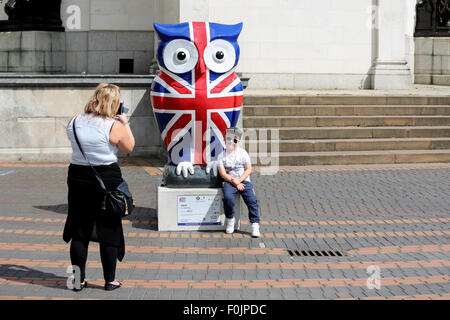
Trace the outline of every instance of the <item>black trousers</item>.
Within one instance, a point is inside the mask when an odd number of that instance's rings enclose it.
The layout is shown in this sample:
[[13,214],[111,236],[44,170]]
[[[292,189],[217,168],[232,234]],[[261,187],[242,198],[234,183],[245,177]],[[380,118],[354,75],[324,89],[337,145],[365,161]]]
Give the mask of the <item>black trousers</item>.
[[[100,254],[103,271],[105,282],[113,282],[115,279],[116,263],[117,265],[118,248],[104,243],[100,243]],[[80,283],[83,283],[85,279],[85,270],[88,253],[88,248],[89,242],[84,241],[80,239],[72,239],[70,249],[70,256],[72,265],[78,266],[80,269]]]
[[[100,209],[104,194],[90,167],[71,164],[68,171],[68,216],[65,226],[63,236],[64,241],[69,242],[71,239],[70,252],[71,264],[80,267],[81,276],[80,281],[83,282],[85,277],[85,270],[88,252],[88,247],[91,240],[100,244],[100,253],[103,270],[104,278],[106,282],[111,282],[115,280],[115,275],[117,260],[122,261],[125,251],[125,245],[121,218]],[[117,163],[109,165],[95,167],[105,184],[107,189],[112,190],[122,181],[121,171]]]

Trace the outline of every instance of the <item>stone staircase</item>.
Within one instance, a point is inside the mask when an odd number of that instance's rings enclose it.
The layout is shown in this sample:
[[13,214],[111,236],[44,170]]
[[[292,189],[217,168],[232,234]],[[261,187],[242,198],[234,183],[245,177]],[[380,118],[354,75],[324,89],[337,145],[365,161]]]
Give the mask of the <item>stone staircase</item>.
[[[268,152],[272,152],[271,144],[271,129],[278,131],[279,138],[278,155],[273,151],[272,156],[279,155],[279,165],[293,166],[302,165],[390,164],[399,163],[423,163],[450,162],[450,96],[358,96],[336,95],[320,95],[316,96],[252,96],[244,98],[243,125],[246,136],[245,148],[249,151],[254,163],[263,164],[250,147],[250,143],[266,144]],[[261,135],[262,129],[266,129],[267,140]],[[255,141],[255,130],[258,135]]]

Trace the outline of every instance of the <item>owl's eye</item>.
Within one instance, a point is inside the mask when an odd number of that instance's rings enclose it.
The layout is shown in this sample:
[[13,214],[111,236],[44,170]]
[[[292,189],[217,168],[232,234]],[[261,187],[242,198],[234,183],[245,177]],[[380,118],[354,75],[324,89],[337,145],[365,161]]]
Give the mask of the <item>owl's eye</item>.
[[176,54],[177,60],[178,62],[182,62],[186,60],[187,59],[189,59],[189,52],[188,54],[187,50],[183,49],[179,49],[178,51],[177,49],[177,56]]
[[163,51],[163,58],[166,68],[170,71],[174,73],[184,73],[190,71],[194,68],[197,63],[198,59],[198,52],[195,46],[192,42],[182,39],[177,39],[172,41],[167,44]]
[[219,62],[220,63],[224,61],[224,59],[225,55],[223,51],[219,50],[217,52],[216,50],[215,58],[216,62]]
[[222,39],[218,39],[213,41],[209,43],[205,49],[204,56],[205,63],[208,68],[214,72],[221,73],[229,71],[235,64],[236,60],[236,54],[235,49],[231,43]]

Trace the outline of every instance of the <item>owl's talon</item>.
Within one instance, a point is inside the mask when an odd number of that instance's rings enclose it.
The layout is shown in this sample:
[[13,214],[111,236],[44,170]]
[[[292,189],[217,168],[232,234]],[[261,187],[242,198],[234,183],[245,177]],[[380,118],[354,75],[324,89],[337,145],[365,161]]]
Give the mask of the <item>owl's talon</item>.
[[179,175],[180,175],[181,172],[183,176],[185,178],[187,178],[188,172],[192,175],[194,174],[194,168],[192,163],[188,162],[180,162],[177,166],[176,170],[176,174]]
[[208,163],[207,164],[206,169],[205,169],[207,174],[209,174],[212,168],[213,172],[213,175],[216,176],[217,176],[218,170],[218,162],[216,161],[212,161]]

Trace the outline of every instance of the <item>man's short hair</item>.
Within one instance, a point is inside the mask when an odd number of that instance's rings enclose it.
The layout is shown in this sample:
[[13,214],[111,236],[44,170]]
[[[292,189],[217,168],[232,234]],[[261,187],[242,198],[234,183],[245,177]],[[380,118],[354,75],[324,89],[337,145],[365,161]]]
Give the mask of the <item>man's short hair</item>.
[[226,134],[230,133],[235,135],[236,136],[240,139],[241,139],[243,133],[241,129],[237,127],[231,127],[226,130]]

